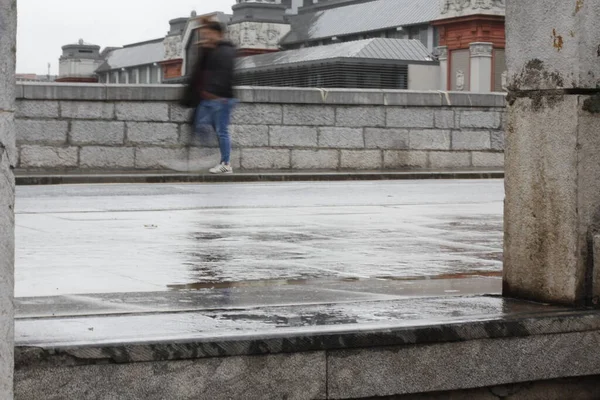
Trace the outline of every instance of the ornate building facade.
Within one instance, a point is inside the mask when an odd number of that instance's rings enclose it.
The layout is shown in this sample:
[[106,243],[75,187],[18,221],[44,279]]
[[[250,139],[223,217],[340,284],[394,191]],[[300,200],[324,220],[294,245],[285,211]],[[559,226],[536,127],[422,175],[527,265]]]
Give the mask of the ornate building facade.
[[[434,85],[435,89],[479,92],[502,91],[505,85],[505,31],[504,16],[505,0],[235,0],[231,15],[218,12],[205,15],[226,25],[228,37],[238,48],[240,57],[267,55],[274,52],[300,50],[313,47],[322,47],[322,59],[328,59],[328,53],[334,52],[333,45],[374,39],[418,40],[430,54],[437,70],[435,79],[428,78],[428,85]],[[102,64],[94,71],[100,83],[179,83],[188,76],[198,55],[200,17],[194,11],[190,16],[171,20],[168,34],[162,38],[117,48],[107,48],[100,54],[96,48],[92,56],[100,60],[78,61],[83,64],[92,62]],[[293,58],[300,54],[286,52],[286,57]],[[60,62],[72,63],[64,54]]]
[[432,23],[438,28],[440,44],[439,50],[441,89],[446,90],[484,92],[505,90],[506,65],[505,52],[506,41],[505,30],[505,0],[442,0],[442,5],[440,17]]

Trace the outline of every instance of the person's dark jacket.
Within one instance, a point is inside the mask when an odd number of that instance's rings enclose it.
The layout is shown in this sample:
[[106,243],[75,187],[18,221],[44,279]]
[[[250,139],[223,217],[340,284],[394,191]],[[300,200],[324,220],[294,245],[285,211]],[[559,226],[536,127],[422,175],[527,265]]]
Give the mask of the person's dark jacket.
[[195,65],[183,95],[182,104],[187,107],[194,108],[198,106],[202,100],[221,98],[234,98],[233,85],[236,54],[236,49],[232,43],[227,41],[220,41],[215,48],[204,48]]

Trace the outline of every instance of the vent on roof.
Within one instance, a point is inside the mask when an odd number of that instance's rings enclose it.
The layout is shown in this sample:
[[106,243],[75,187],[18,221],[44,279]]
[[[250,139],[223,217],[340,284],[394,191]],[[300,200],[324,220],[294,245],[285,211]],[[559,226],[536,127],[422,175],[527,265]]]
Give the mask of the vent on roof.
[[318,64],[290,66],[257,71],[237,71],[235,84],[239,86],[303,87],[334,88],[347,88],[352,89],[356,88],[373,89],[408,89],[408,65],[363,63],[348,61],[340,61],[336,62],[326,62]]

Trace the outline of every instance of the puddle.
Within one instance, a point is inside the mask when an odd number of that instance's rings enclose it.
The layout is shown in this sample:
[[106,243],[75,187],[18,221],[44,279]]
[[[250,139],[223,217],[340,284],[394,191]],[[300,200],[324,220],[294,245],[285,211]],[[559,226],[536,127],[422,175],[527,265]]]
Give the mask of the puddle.
[[[337,279],[309,279],[261,280],[212,282],[208,281],[185,284],[175,284],[167,285],[167,288],[172,291],[190,291],[208,289],[222,289],[252,287],[287,286],[300,286],[312,284],[335,283],[348,283],[366,281],[370,279],[363,279],[355,277],[346,277]],[[385,276],[373,277],[373,280],[402,281],[446,280],[456,279],[502,277],[502,272],[490,272],[480,271],[478,272],[468,272],[456,274],[444,274],[432,276],[397,277]]]
[[233,288],[256,287],[279,286],[300,286],[310,284],[329,282],[353,282],[360,281],[360,278],[348,277],[350,278],[330,279],[309,279],[263,280],[235,281],[211,282],[199,282],[187,284],[177,284],[167,285],[167,288],[172,291],[177,291],[211,289],[222,289]]
[[492,271],[488,272],[484,271],[472,271],[474,272],[469,272],[446,274],[442,274],[430,276],[397,277],[385,276],[381,276],[375,277],[376,279],[396,281],[408,281],[431,280],[445,280],[462,279],[475,278],[482,277],[480,278],[501,277],[503,275],[501,271]]

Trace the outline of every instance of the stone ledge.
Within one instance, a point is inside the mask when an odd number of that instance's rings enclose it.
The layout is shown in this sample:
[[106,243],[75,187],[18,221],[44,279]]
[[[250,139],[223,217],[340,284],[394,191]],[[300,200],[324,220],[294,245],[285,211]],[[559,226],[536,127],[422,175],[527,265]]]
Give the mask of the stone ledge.
[[117,363],[160,361],[233,356],[358,349],[459,342],[487,339],[517,338],[546,335],[600,332],[600,313],[596,311],[579,311],[550,307],[548,312],[533,312],[500,318],[492,316],[485,318],[473,318],[464,322],[434,322],[412,326],[409,320],[406,324],[384,323],[373,326],[330,325],[314,331],[306,330],[265,334],[248,332],[221,334],[216,337],[208,337],[201,332],[197,338],[191,337],[187,339],[175,338],[158,339],[149,343],[117,342],[100,345],[82,342],[75,344],[55,344],[28,346],[17,345],[15,356],[15,368],[55,365],[77,365],[94,364],[99,361]]
[[504,172],[497,169],[477,169],[465,168],[450,170],[426,170],[380,171],[357,171],[349,172],[312,170],[308,171],[263,171],[236,173],[232,175],[213,175],[201,173],[175,173],[160,171],[137,170],[133,171],[116,171],[112,173],[91,170],[75,172],[56,171],[52,173],[44,172],[16,171],[16,185],[22,185],[92,184],[97,183],[211,183],[234,182],[279,182],[312,181],[389,180],[419,180],[442,179],[504,179]]
[[[409,107],[493,107],[504,108],[506,104],[506,95],[499,93],[484,94],[457,92],[390,90],[352,89],[285,88],[271,87],[237,87],[236,96],[244,103],[303,104],[404,106]],[[16,93],[18,99],[41,100],[123,101],[178,101],[183,85],[137,85],[46,83],[18,83]]]
[[[143,390],[144,377],[152,377],[166,383],[187,377],[185,371],[203,369],[206,365],[222,366],[229,363],[234,376],[261,375],[261,385],[276,376],[281,380],[291,380],[300,371],[314,371],[309,379],[319,383],[310,394],[303,391],[308,387],[301,384],[283,389],[286,395],[299,399],[318,399],[365,398],[469,389],[570,377],[592,376],[600,374],[600,361],[595,357],[597,341],[600,337],[600,313],[593,311],[578,311],[549,307],[547,312],[524,312],[511,317],[483,316],[460,322],[432,322],[414,326],[385,325],[354,327],[332,325],[317,332],[305,331],[262,334],[248,333],[210,338],[199,335],[197,339],[159,340],[149,343],[116,343],[100,345],[52,345],[33,347],[15,347],[17,393],[35,398],[58,380],[64,382],[54,389],[61,392],[68,383],[70,398],[98,398],[89,396],[122,390],[135,391]],[[245,390],[245,398],[262,398],[260,392],[252,388],[240,389],[239,393],[223,393],[213,387],[208,394],[203,384],[192,389],[191,395],[217,399],[239,396]],[[296,360],[309,366],[303,369],[281,368],[283,360]],[[78,385],[96,374],[105,377],[96,385]],[[164,398],[162,391],[152,391],[147,398],[151,400]],[[199,375],[204,379],[212,374],[205,372]],[[328,390],[322,390],[324,381]]]

